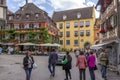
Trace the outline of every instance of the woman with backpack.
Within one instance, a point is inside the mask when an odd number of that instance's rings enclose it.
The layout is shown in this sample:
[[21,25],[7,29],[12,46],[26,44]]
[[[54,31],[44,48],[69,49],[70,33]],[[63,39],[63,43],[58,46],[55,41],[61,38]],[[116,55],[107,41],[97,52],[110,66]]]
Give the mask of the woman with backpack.
[[68,80],[68,76],[71,80],[72,79],[70,70],[72,67],[72,59],[71,54],[70,56],[68,51],[67,51],[65,56],[64,57],[62,62],[63,66],[63,70],[65,70],[66,78],[66,79],[63,80]]

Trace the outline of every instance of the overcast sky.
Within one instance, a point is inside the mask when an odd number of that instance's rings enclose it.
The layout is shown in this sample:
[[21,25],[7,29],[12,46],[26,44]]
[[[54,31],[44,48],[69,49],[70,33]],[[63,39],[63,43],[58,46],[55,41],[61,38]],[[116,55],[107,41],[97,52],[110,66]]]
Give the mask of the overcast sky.
[[[40,8],[44,10],[51,16],[54,10],[55,11],[68,10],[68,9],[81,8],[89,6],[93,6],[94,5],[95,6],[98,0],[28,0],[28,2],[32,2],[38,6]],[[23,6],[24,5],[25,5],[26,0],[7,0],[7,3],[8,9],[14,12],[19,9],[19,7]],[[99,16],[99,12],[96,12],[96,17],[98,17]]]

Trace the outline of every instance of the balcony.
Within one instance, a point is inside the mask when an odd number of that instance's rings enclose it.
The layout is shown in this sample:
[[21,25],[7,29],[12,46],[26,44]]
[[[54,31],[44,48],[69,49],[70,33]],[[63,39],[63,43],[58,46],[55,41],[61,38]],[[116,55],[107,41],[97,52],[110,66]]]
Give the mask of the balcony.
[[114,0],[113,0],[109,6],[107,8],[103,14],[101,14],[101,18],[102,22],[101,20],[102,24],[106,19],[106,18],[111,16],[116,8],[117,8],[117,5]]
[[117,27],[103,34],[102,35],[101,37],[102,41],[107,41],[109,39],[113,39],[117,37],[118,37],[117,29],[119,29]]

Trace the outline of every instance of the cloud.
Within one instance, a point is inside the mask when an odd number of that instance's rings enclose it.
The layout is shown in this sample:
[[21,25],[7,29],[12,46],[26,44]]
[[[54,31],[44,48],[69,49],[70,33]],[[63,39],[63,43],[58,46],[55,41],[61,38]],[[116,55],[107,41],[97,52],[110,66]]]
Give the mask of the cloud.
[[[51,12],[53,11],[68,10],[69,9],[81,8],[85,7],[92,6],[94,5],[95,6],[94,0],[28,0],[28,2],[32,2],[38,6],[40,8],[44,10],[49,13],[53,13]],[[26,0],[11,0],[13,1],[17,3],[18,3],[18,7],[20,7],[24,5],[25,5]],[[48,11],[48,8],[50,7],[43,6],[43,4],[48,5],[51,7],[52,7],[51,10]],[[99,15],[99,12],[95,11],[96,13],[96,17],[100,16]],[[12,7],[13,10],[15,7]]]
[[70,9],[82,7],[85,7],[84,2],[85,4],[85,0],[52,0],[48,1],[50,2],[49,6],[50,5],[56,10],[60,10],[58,9],[63,10]]
[[[95,7],[95,2],[94,4],[93,0],[50,0],[49,2],[49,6],[50,4],[54,9],[56,11],[61,10],[65,10],[77,8],[80,8],[92,6],[94,5]],[[95,11],[96,15],[97,19],[99,15],[99,12]],[[87,1],[87,2],[86,3],[86,1]]]

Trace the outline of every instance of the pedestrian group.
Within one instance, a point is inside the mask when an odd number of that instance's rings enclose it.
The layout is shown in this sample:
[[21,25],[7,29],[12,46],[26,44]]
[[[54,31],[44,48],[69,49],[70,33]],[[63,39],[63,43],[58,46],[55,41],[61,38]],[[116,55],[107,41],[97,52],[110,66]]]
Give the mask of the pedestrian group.
[[[90,75],[91,79],[92,80],[96,80],[94,71],[97,70],[97,66],[96,59],[94,52],[91,50],[88,52],[80,51],[76,50],[77,52],[77,54],[75,54],[76,58],[76,67],[78,67],[79,71],[79,80],[86,80],[86,68],[90,69],[89,70]],[[62,63],[62,68],[65,72],[65,74],[66,78],[63,80],[72,80],[72,78],[71,71],[70,71],[72,68],[72,58],[68,50],[66,53],[66,54],[63,59],[61,63]],[[34,59],[31,54],[33,54],[29,51],[27,51],[26,55],[23,60],[24,69],[26,74],[26,80],[30,80],[31,73],[34,66]],[[50,74],[51,77],[55,77],[55,69],[58,58],[58,57],[57,53],[55,49],[52,49],[52,51],[49,55],[48,64],[48,68],[50,72],[51,76]],[[107,75],[106,77],[108,62],[108,58],[107,51],[103,50],[102,51],[100,54],[99,61],[100,59],[101,70],[101,74],[103,79],[106,80],[107,80]],[[79,56],[78,54],[79,51]]]

